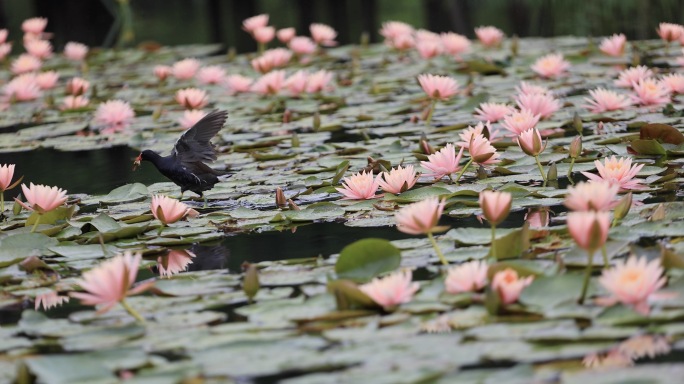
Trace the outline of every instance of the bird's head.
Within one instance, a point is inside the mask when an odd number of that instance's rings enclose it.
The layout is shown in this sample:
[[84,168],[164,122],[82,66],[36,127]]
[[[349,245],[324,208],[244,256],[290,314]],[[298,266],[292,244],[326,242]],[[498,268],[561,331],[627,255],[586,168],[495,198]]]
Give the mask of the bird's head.
[[140,153],[138,157],[134,160],[133,171],[136,171],[139,166],[140,166],[142,159],[142,153]]

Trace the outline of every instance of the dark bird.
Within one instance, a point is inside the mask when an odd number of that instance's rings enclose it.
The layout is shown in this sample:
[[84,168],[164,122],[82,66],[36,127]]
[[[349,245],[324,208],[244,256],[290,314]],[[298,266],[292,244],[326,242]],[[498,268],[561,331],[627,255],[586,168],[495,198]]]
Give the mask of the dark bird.
[[216,149],[210,141],[223,127],[227,119],[228,112],[216,110],[208,114],[180,136],[176,142],[170,155],[162,156],[151,150],[143,150],[134,162],[134,171],[140,165],[141,161],[149,161],[165,176],[181,188],[181,199],[185,191],[191,191],[206,199],[202,192],[212,189],[219,181],[218,177],[227,173],[216,170],[203,163],[217,160]]

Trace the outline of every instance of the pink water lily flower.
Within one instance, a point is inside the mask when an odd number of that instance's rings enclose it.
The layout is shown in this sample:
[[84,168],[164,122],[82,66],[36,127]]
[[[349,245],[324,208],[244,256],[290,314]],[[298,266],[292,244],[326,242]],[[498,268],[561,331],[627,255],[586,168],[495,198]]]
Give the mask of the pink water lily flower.
[[610,157],[606,157],[603,163],[596,159],[594,163],[598,171],[598,175],[588,172],[582,172],[582,174],[592,181],[606,181],[619,186],[621,191],[640,189],[644,188],[640,180],[635,178],[637,173],[643,168],[644,164],[636,164],[632,165],[632,158],[624,157],[616,158],[614,155]]
[[462,146],[457,156],[456,154],[454,145],[452,143],[448,143],[444,148],[437,152],[428,156],[428,161],[421,161],[421,166],[429,171],[429,172],[424,175],[428,177],[433,177],[438,180],[445,176],[449,176],[454,173],[460,170],[461,168],[459,164],[463,154],[464,149]]
[[410,189],[414,186],[418,178],[413,165],[407,165],[406,167],[398,166],[396,168],[392,168],[389,172],[383,172],[377,176],[377,180],[378,184],[384,191],[395,194],[398,194]]
[[263,95],[273,95],[278,94],[283,87],[285,82],[285,72],[281,70],[275,70],[277,71],[272,71],[260,77],[257,81],[253,83],[251,87],[251,91]]
[[52,56],[53,50],[52,46],[50,42],[46,40],[40,40],[31,40],[27,41],[24,45],[26,50],[28,54],[38,59],[44,60]]
[[66,95],[62,101],[61,110],[69,110],[78,109],[86,107],[89,103],[89,99],[84,96],[80,95],[81,96]]
[[513,269],[507,268],[496,273],[492,280],[492,287],[499,295],[501,302],[505,305],[511,304],[517,301],[524,288],[530,285],[534,279],[534,276],[530,276],[523,278],[519,277],[518,273]]
[[601,180],[602,181],[581,182],[573,186],[568,186],[568,192],[565,198],[564,205],[570,209],[576,211],[610,211],[617,203],[616,199],[619,189],[618,185]]
[[27,73],[16,77],[5,85],[2,90],[3,94],[13,101],[30,101],[39,98],[42,94],[35,75],[31,73]]
[[200,89],[194,88],[186,88],[177,91],[175,97],[176,101],[182,106],[187,109],[198,109],[202,108],[208,104],[208,96],[206,91]]
[[484,190],[479,193],[479,204],[485,218],[490,224],[495,226],[501,223],[509,214],[512,203],[512,195],[507,192],[487,190]]
[[251,33],[256,29],[267,26],[269,21],[269,14],[258,14],[260,15],[253,16],[243,20],[242,27],[246,32]]
[[249,92],[253,79],[240,75],[230,75],[226,77],[224,83],[231,93],[235,94],[236,93],[240,93]]
[[649,299],[653,298],[657,291],[664,286],[667,280],[663,275],[663,269],[659,259],[657,258],[649,262],[646,257],[638,258],[632,255],[626,261],[622,260],[617,262],[613,268],[604,270],[601,277],[599,278],[599,282],[612,296],[601,301],[606,304],[619,302],[632,307],[638,312],[644,315],[648,315],[650,311]]
[[320,45],[325,46],[334,46],[338,44],[335,40],[337,36],[337,32],[331,27],[327,25],[319,23],[312,23],[309,28],[313,41]]
[[101,133],[113,133],[124,129],[132,123],[135,117],[135,113],[128,102],[120,100],[110,100],[100,104],[95,112],[94,121],[105,128]]
[[251,61],[252,68],[261,73],[266,73],[272,70],[272,69],[282,67],[288,64],[292,56],[292,52],[283,48],[274,48],[266,51],[259,57]]
[[190,110],[185,110],[182,117],[178,119],[179,124],[185,129],[189,129],[193,126],[204,117],[208,114],[202,110],[192,109]]
[[570,63],[564,59],[563,54],[548,54],[538,59],[531,67],[532,70],[542,77],[547,78],[554,78],[560,76],[570,68]]
[[567,226],[569,232],[579,247],[587,251],[591,254],[602,247],[606,242],[608,237],[610,226],[610,213],[606,211],[574,211],[567,214]]
[[415,235],[431,233],[438,229],[438,221],[442,214],[445,207],[445,199],[440,200],[434,196],[418,202],[411,204],[400,209],[395,215],[398,230],[405,233]]
[[411,301],[415,293],[420,287],[417,282],[412,282],[412,271],[407,269],[406,270],[398,271],[381,278],[375,278],[370,282],[359,286],[359,289],[376,303],[381,306],[386,310],[390,310],[397,306]]
[[503,31],[493,26],[481,26],[476,28],[475,29],[475,33],[480,43],[487,47],[495,47],[500,45],[503,39],[504,35]]
[[621,87],[631,88],[633,84],[645,79],[650,78],[654,76],[653,72],[648,67],[641,65],[629,68],[624,70],[619,73],[618,78],[614,83],[616,86]]
[[39,17],[33,17],[23,21],[21,27],[23,32],[38,35],[42,34],[46,27],[48,22],[47,18]]
[[8,190],[12,183],[11,183],[14,173],[15,168],[15,164],[4,164],[0,166],[0,192],[4,192],[4,191]]
[[458,84],[456,80],[448,76],[440,76],[429,74],[422,74],[417,77],[419,83],[426,94],[429,97],[436,100],[447,100],[458,92]]
[[187,58],[177,62],[173,64],[172,68],[172,72],[174,77],[179,80],[188,80],[193,78],[201,66],[201,63],[197,60],[193,58]]
[[629,95],[635,103],[646,106],[666,104],[670,102],[670,88],[663,83],[654,79],[648,78],[649,79],[644,79],[637,82],[633,83],[633,89],[636,95]]
[[520,111],[516,111],[509,115],[505,117],[502,126],[517,136],[526,131],[530,129],[535,127],[538,123],[541,116],[533,114],[531,111],[525,109]]
[[680,73],[674,73],[663,76],[661,80],[661,83],[668,87],[672,93],[677,94],[684,94],[684,76]]
[[31,55],[27,54],[22,54],[13,61],[11,65],[11,69],[12,73],[17,74],[21,74],[38,71],[41,68],[42,64],[41,60]]
[[661,39],[667,42],[671,42],[680,40],[680,39],[684,34],[684,27],[680,24],[670,23],[664,22],[659,24],[659,26],[656,30]]
[[29,188],[24,184],[21,185],[26,204],[15,198],[15,201],[28,210],[35,211],[41,214],[52,211],[62,205],[67,201],[67,191],[56,187],[50,187],[43,185],[35,185],[31,182]]
[[190,207],[176,199],[171,198],[163,195],[154,195],[152,198],[150,208],[154,217],[165,225],[171,224],[176,222],[193,213]]
[[521,95],[544,94],[550,94],[551,92],[549,89],[541,85],[533,84],[528,82],[522,81],[519,86],[515,87],[516,92]]
[[168,76],[173,74],[173,69],[171,66],[163,65],[156,65],[153,70],[154,75],[156,76],[159,81],[164,81]]
[[617,57],[623,55],[624,53],[626,42],[627,40],[625,35],[621,33],[622,34],[615,34],[602,40],[599,48],[604,54]]
[[35,301],[34,308],[37,312],[42,305],[43,310],[49,310],[50,308],[60,306],[70,301],[70,298],[67,296],[61,296],[55,291],[49,290],[51,291],[36,296]]
[[275,38],[275,34],[276,32],[274,27],[270,26],[265,26],[257,28],[252,31],[252,35],[258,43],[265,44],[271,41]]
[[49,71],[43,72],[35,76],[36,83],[41,90],[48,90],[54,88],[59,78],[59,74],[55,71]]
[[287,88],[291,95],[297,96],[305,92],[307,87],[307,83],[309,78],[309,73],[303,70],[299,70],[287,78],[283,87]]
[[518,137],[517,140],[519,146],[527,155],[532,156],[537,156],[542,153],[545,149],[546,145],[542,140],[540,132],[535,128],[531,128],[521,133]]
[[442,52],[442,45],[441,41],[423,40],[419,40],[415,42],[415,47],[422,59],[430,59],[440,55]]
[[441,39],[442,47],[445,53],[449,54],[455,58],[459,58],[461,54],[467,53],[471,49],[471,44],[470,40],[466,37],[462,35],[450,32],[440,34]]
[[149,288],[152,283],[142,284],[134,288],[131,288],[135,282],[142,257],[140,252],[133,254],[129,250],[110,259],[106,260],[96,267],[84,273],[81,279],[78,283],[86,292],[73,292],[69,295],[81,300],[84,305],[99,306],[97,313],[101,314],[109,310],[118,303],[123,301],[127,297],[141,293]]
[[192,259],[196,256],[193,252],[186,250],[174,249],[165,255],[157,257],[157,266],[161,277],[170,277],[181,272],[185,271],[192,262]]
[[405,51],[412,48],[416,47],[416,40],[412,34],[403,34],[405,35],[400,35],[390,40],[386,40],[386,44],[395,49],[399,51]]
[[599,88],[589,91],[591,98],[583,98],[587,103],[584,107],[595,113],[601,113],[609,111],[621,110],[630,107],[632,104],[631,100],[625,95],[621,95],[613,91],[602,88]]
[[71,79],[66,83],[65,92],[68,94],[76,96],[81,95],[86,93],[89,88],[90,84],[87,80],[79,77],[75,77]]
[[474,261],[466,262],[448,269],[444,283],[446,292],[453,294],[457,294],[467,292],[476,292],[481,290],[486,286],[488,278],[487,279],[488,266],[485,261],[479,260],[481,261]]
[[490,138],[487,139],[490,143],[498,140],[496,137],[497,131],[493,130],[491,124],[488,122],[484,123],[480,122],[474,126],[469,126],[459,134],[461,141],[457,142],[456,145],[469,149],[471,140],[476,137],[480,135]]
[[502,119],[506,116],[512,114],[515,110],[513,107],[506,104],[500,103],[481,103],[478,108],[475,109],[475,118],[481,121],[494,123]]
[[87,45],[80,43],[71,41],[73,42],[69,42],[65,45],[63,53],[66,58],[73,61],[83,61],[87,55],[89,49]]
[[289,49],[290,49],[295,53],[299,55],[310,54],[316,51],[316,45],[313,40],[308,37],[304,36],[298,36],[293,38],[292,38],[288,44]]
[[226,76],[226,71],[221,67],[217,65],[214,65],[201,68],[197,74],[197,79],[200,84],[208,85],[215,84],[221,84],[224,80]]
[[498,163],[500,155],[494,147],[492,146],[490,141],[482,134],[472,136],[468,145],[468,150],[472,160],[474,163],[482,165],[489,165]]
[[289,28],[284,28],[277,31],[276,34],[277,38],[283,43],[286,44],[290,42],[296,35],[296,33],[295,28],[291,27],[287,27]]
[[311,93],[317,93],[332,89],[333,88],[329,85],[333,78],[333,73],[329,71],[325,70],[320,70],[313,73],[308,76],[308,80],[306,84],[306,92]]
[[516,103],[521,110],[527,110],[535,115],[539,115],[542,120],[550,117],[561,108],[561,103],[548,93],[544,94],[538,94],[521,94],[516,97]]
[[343,187],[337,187],[336,190],[345,196],[342,200],[361,200],[372,199],[377,197],[375,194],[379,186],[378,180],[374,178],[373,173],[363,171],[344,178],[342,183]]
[[386,21],[388,22],[383,22],[382,27],[379,33],[387,40],[393,40],[400,36],[413,34],[414,28],[410,25],[406,23],[398,21]]

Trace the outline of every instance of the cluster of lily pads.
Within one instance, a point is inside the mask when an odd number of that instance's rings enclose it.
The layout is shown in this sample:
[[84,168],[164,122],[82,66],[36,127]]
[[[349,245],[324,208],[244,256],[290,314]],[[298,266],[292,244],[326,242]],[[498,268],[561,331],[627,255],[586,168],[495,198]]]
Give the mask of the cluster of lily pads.
[[[623,34],[600,40],[578,37],[508,39],[496,27],[479,27],[475,43],[456,33],[437,34],[394,21],[383,24],[384,44],[335,47],[335,31],[326,25],[312,25],[310,38],[269,26],[266,14],[245,20],[244,29],[263,46],[258,54],[236,55],[212,46],[167,47],[145,46],[135,50],[90,50],[87,55],[53,54],[42,20],[28,20],[23,38],[27,53],[11,59],[12,72],[1,73],[3,88],[0,142],[1,152],[50,148],[65,151],[128,145],[168,152],[179,135],[211,109],[229,110],[229,123],[215,140],[220,154],[214,166],[232,174],[206,194],[210,205],[168,198],[180,190],[171,183],[124,185],[103,196],[66,192],[56,187],[25,185],[13,208],[2,206],[0,229],[0,310],[21,316],[0,326],[0,380],[62,382],[161,380],[169,383],[200,378],[269,379],[290,383],[361,382],[484,382],[492,380],[595,382],[625,378],[670,382],[684,367],[657,356],[681,354],[684,310],[684,261],[681,189],[683,55],[672,47],[684,42],[684,27],[663,22],[658,28],[659,40],[627,42]],[[250,232],[290,230],[328,220],[356,227],[395,226],[408,236],[403,240],[365,239],[340,248],[339,255],[312,255],[302,243],[301,259],[268,261],[245,266],[245,272],[224,270],[185,271],[196,256],[188,247]],[[0,166],[0,191],[18,186],[22,164]],[[443,215],[475,225],[450,228],[438,225]],[[276,36],[284,46],[267,50]],[[52,86],[39,78],[54,72]]]

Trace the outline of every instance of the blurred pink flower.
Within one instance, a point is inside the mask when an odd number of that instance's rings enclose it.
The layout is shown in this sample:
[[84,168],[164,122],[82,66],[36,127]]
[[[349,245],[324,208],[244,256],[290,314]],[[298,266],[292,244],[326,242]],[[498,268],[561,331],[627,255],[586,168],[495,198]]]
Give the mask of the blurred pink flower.
[[173,73],[173,68],[169,66],[165,65],[156,65],[153,70],[154,74],[158,79],[160,81],[164,81],[167,77]]
[[617,350],[631,359],[635,360],[646,357],[654,358],[658,355],[667,354],[672,350],[667,337],[642,334],[640,335],[633,336],[618,345]]
[[440,76],[429,74],[422,74],[417,77],[419,83],[427,96],[433,99],[447,100],[458,92],[458,84],[455,79],[448,76]]
[[269,21],[269,14],[258,14],[260,15],[253,16],[243,20],[242,27],[245,31],[251,34],[254,30],[263,27],[267,26]]
[[549,118],[557,111],[561,108],[561,103],[550,94],[546,93],[547,94],[521,94],[516,97],[516,103],[521,110],[528,110],[535,115],[539,115],[541,119]]
[[46,90],[54,88],[59,78],[59,74],[55,71],[48,71],[37,74],[35,78],[37,84],[41,90]]
[[612,295],[609,298],[600,300],[607,304],[619,302],[632,307],[638,312],[644,315],[648,315],[650,311],[649,300],[658,290],[664,286],[667,280],[663,275],[663,269],[658,258],[648,262],[647,257],[638,258],[632,254],[626,261],[622,260],[618,261],[613,268],[604,270],[601,277],[599,279],[599,283]]
[[258,43],[265,44],[269,42],[274,39],[275,35],[275,28],[271,26],[265,26],[254,29],[252,32],[253,37]]
[[550,219],[550,215],[548,207],[542,207],[544,208],[536,209],[530,208],[526,214],[525,219],[531,229],[538,229],[548,227]]
[[476,28],[475,29],[475,33],[479,41],[486,47],[495,47],[500,45],[503,39],[504,35],[503,31],[493,26],[481,26]]
[[564,205],[568,208],[574,211],[610,211],[617,203],[616,198],[619,190],[619,186],[602,180],[601,181],[581,182],[573,186],[568,186],[568,192],[565,198]]
[[179,80],[188,80],[193,78],[201,66],[201,63],[197,60],[193,58],[188,58],[175,62],[172,67],[172,72],[174,77]]
[[624,70],[619,73],[618,78],[614,83],[617,87],[626,87],[630,88],[634,85],[632,84],[640,81],[654,76],[653,72],[647,67],[642,65],[637,66],[629,68]]
[[542,153],[545,149],[546,145],[542,140],[540,132],[535,128],[530,128],[519,135],[517,139],[519,147],[521,148],[523,152],[530,156],[534,156],[535,157]]
[[61,296],[55,291],[50,290],[49,292],[37,295],[35,299],[34,310],[38,310],[42,306],[44,310],[49,310],[50,308],[60,306],[64,304],[65,302],[68,303],[70,299],[68,296]]
[[432,42],[436,43],[441,44],[441,39],[440,35],[434,32],[424,29],[420,29],[415,32],[415,38],[417,43],[426,42]]
[[672,93],[677,94],[684,94],[684,76],[680,73],[674,73],[663,76],[661,80],[661,84],[663,84],[669,88]]
[[80,96],[66,95],[62,102],[61,110],[69,110],[78,109],[86,107],[89,103],[89,99],[84,96]]
[[282,67],[288,64],[292,56],[292,52],[283,48],[276,48],[274,49],[270,49],[266,51],[259,57],[252,60],[251,62],[252,68],[261,73],[266,73],[272,70],[272,69]]
[[38,59],[44,60],[52,56],[53,50],[52,46],[50,42],[46,40],[29,40],[24,44],[26,50],[28,54]]
[[285,80],[284,87],[287,88],[291,95],[297,96],[306,91],[309,74],[303,70],[299,70],[291,75]]
[[194,88],[186,88],[177,91],[175,96],[175,100],[179,103],[178,104],[187,109],[198,109],[202,108],[208,104],[208,96],[206,91],[200,89]]
[[319,23],[312,23],[309,28],[313,41],[320,45],[325,46],[333,46],[337,45],[335,38],[337,37],[337,33],[334,29],[327,25]]
[[512,304],[518,300],[523,289],[531,284],[535,276],[529,276],[525,278],[520,278],[515,270],[510,268],[507,268],[496,273],[492,280],[492,288],[498,293],[502,303],[505,305]]
[[643,168],[644,164],[636,164],[632,165],[632,159],[625,157],[616,158],[614,155],[605,159],[603,164],[600,160],[595,160],[595,164],[599,174],[599,176],[589,172],[582,172],[582,174],[592,181],[606,181],[619,186],[621,191],[640,189],[644,188],[639,179],[635,178],[636,174]]
[[85,58],[89,50],[88,46],[84,44],[76,42],[69,42],[65,45],[63,53],[65,57],[70,60],[75,61],[83,61]]
[[645,79],[633,83],[633,89],[636,95],[629,95],[635,103],[646,106],[664,104],[670,102],[670,88],[663,83],[651,78]]
[[135,117],[135,113],[128,102],[120,100],[110,100],[100,104],[96,110],[94,120],[97,124],[102,125],[107,132],[115,132],[124,129],[130,125]]
[[470,50],[471,46],[470,40],[466,37],[462,35],[451,32],[441,33],[441,39],[442,45],[444,52],[456,58],[459,58],[461,54],[467,53]]
[[281,70],[275,70],[277,71],[272,71],[260,77],[257,81],[252,84],[251,89],[255,93],[263,95],[273,95],[278,94],[284,85],[285,81],[285,72]]
[[288,44],[288,47],[295,53],[299,55],[308,54],[315,52],[316,48],[316,44],[309,37],[301,36],[293,37]]
[[63,204],[67,201],[67,192],[57,187],[50,187],[43,185],[35,185],[31,182],[29,188],[24,184],[21,185],[26,204],[15,198],[15,201],[28,210],[35,211],[41,214],[52,211]]
[[479,193],[479,204],[485,218],[490,224],[495,226],[501,223],[509,214],[512,203],[512,197],[511,193],[499,191],[488,190],[484,190]]
[[659,24],[659,26],[656,31],[663,41],[669,42],[678,41],[684,34],[684,26],[677,24],[664,22]]
[[17,74],[22,74],[30,72],[36,72],[41,68],[42,64],[41,60],[35,57],[28,54],[22,54],[13,61],[11,65],[11,69],[12,73]]
[[90,84],[87,80],[79,77],[75,77],[71,79],[66,83],[65,92],[68,94],[76,96],[81,95],[86,93],[89,88]]
[[440,40],[435,41],[431,40],[417,40],[415,43],[415,47],[422,59],[430,59],[439,55],[442,53],[442,44]]
[[584,99],[588,104],[583,106],[594,113],[601,113],[609,111],[620,110],[627,108],[633,104],[627,96],[619,94],[613,91],[602,88],[599,88],[589,91],[591,98],[584,97]]
[[201,68],[197,74],[197,79],[199,83],[204,85],[215,84],[219,84],[223,82],[225,78],[226,74],[224,69],[218,65],[206,66],[208,67]]
[[359,200],[372,199],[377,197],[375,194],[379,186],[378,180],[374,178],[373,173],[363,171],[344,178],[342,183],[343,187],[336,187],[335,189],[340,193],[344,195],[343,200]]
[[232,93],[248,92],[253,81],[252,79],[241,75],[230,75],[225,78],[225,84]]
[[157,266],[161,277],[170,277],[181,272],[185,271],[192,262],[192,260],[196,255],[190,251],[186,250],[173,249],[163,256],[159,256],[157,259]]
[[478,108],[475,109],[475,118],[481,121],[486,122],[490,122],[494,123],[502,119],[507,115],[511,114],[515,111],[513,107],[502,103],[481,103]]
[[15,164],[4,164],[0,166],[0,192],[4,192],[4,191],[8,190],[12,183],[12,179],[14,175]]
[[23,21],[21,27],[23,32],[38,35],[42,34],[48,22],[47,18],[39,17],[33,17],[35,18],[30,18]]
[[103,262],[95,268],[83,273],[81,280],[77,283],[87,292],[73,292],[69,295],[81,300],[84,305],[92,305],[100,307],[97,312],[99,314],[106,312],[119,302],[123,301],[126,297],[138,294],[148,289],[152,284],[142,284],[132,289],[132,286],[135,282],[142,257],[140,252],[133,254],[128,250],[125,253],[117,255]]
[[401,304],[407,303],[411,301],[415,293],[420,287],[417,282],[412,282],[412,271],[407,269],[406,270],[398,271],[381,278],[375,278],[370,282],[359,286],[359,289],[376,303],[381,306],[386,310],[390,310],[395,307]]
[[429,172],[424,175],[428,177],[433,177],[438,180],[445,176],[449,176],[454,173],[460,170],[461,168],[459,164],[463,154],[464,149],[462,146],[457,156],[453,143],[449,143],[443,148],[437,152],[428,156],[428,161],[421,161],[421,166],[429,171]]
[[615,34],[602,40],[599,49],[605,54],[611,56],[622,56],[624,53],[626,42],[627,40],[625,35],[621,33],[622,34]]
[[404,51],[412,48],[417,44],[412,34],[403,34],[405,35],[400,35],[390,40],[387,40],[386,43],[391,47],[400,51]]
[[547,78],[553,78],[557,77],[567,71],[570,67],[570,63],[565,60],[562,54],[548,54],[538,59],[532,66],[531,65],[532,70],[542,77]]
[[190,214],[191,214],[191,208],[178,200],[162,195],[153,195],[150,206],[151,211],[154,217],[165,225],[177,222]]
[[288,43],[295,37],[296,33],[295,28],[291,27],[287,28],[285,28],[278,30],[276,34],[278,39],[283,43],[286,44]]
[[377,179],[378,184],[383,191],[395,194],[399,194],[412,188],[415,184],[418,178],[413,165],[407,165],[406,167],[398,166],[396,168],[392,168],[389,172],[383,172],[377,176],[376,181]]
[[576,211],[567,213],[567,223],[568,231],[579,247],[591,253],[599,249],[606,243],[610,227],[610,212],[604,211]]
[[193,109],[185,109],[183,116],[178,119],[179,124],[184,128],[188,129],[195,125],[197,122],[207,115],[207,113],[201,110]]
[[503,120],[502,126],[517,136],[526,131],[530,129],[535,127],[539,121],[540,117],[541,116],[533,114],[530,110],[524,110],[520,111],[516,111],[509,115],[504,117],[504,122]]
[[474,261],[466,262],[448,269],[444,283],[446,292],[453,294],[457,294],[467,292],[474,292],[482,290],[486,286],[488,278],[487,279],[488,266],[485,261],[479,260],[481,261]]
[[332,88],[329,84],[333,77],[333,73],[329,71],[323,69],[313,73],[308,76],[308,81],[306,87],[306,91],[309,93],[315,93],[322,92],[328,90]]
[[4,60],[7,55],[11,52],[12,48],[12,43],[4,43],[0,44],[0,60]]
[[404,35],[410,35],[414,33],[414,28],[410,25],[406,23],[398,21],[389,21],[383,22],[380,34],[387,40],[393,40],[398,37]]
[[530,83],[522,81],[518,87],[517,85],[515,89],[518,94],[526,95],[539,94],[546,94],[551,93],[549,89],[543,86]]
[[14,78],[3,87],[3,94],[11,100],[18,101],[30,101],[36,99],[42,95],[40,88],[36,80],[36,76],[31,73],[26,73],[18,76]]
[[445,207],[445,199],[439,200],[435,195],[422,201],[405,206],[395,213],[395,219],[397,223],[397,229],[402,232],[413,235],[426,234],[431,233],[437,229],[439,220]]
[[480,134],[471,136],[468,146],[469,153],[474,163],[482,165],[489,165],[498,163],[500,155],[487,138],[482,134]]

